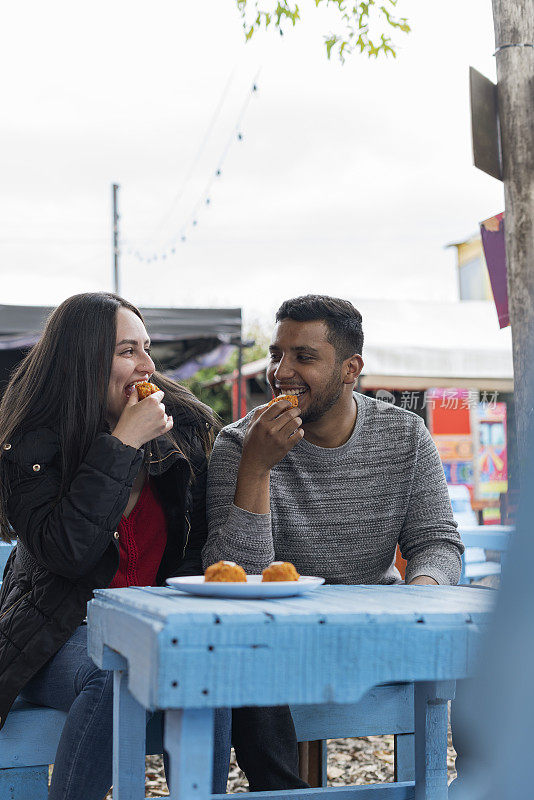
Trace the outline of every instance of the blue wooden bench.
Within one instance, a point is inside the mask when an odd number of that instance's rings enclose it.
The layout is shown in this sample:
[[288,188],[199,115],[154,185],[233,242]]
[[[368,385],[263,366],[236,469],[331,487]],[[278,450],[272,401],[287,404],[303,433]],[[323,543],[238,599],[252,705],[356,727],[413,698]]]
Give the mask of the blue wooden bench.
[[13,548],[14,544],[9,544],[4,542],[0,542],[0,584],[4,569],[10,554]]
[[[458,529],[466,549],[462,559],[462,570],[459,584],[467,584],[492,575],[500,575],[502,566],[505,561],[505,555],[509,547],[511,538],[515,530],[513,526],[489,525],[485,526],[463,526]],[[487,551],[492,551],[500,553],[500,562],[488,560]]]
[[[19,698],[15,703],[0,734],[0,800],[45,800],[48,796],[48,766],[54,762],[58,744],[67,714],[59,710],[32,705]],[[156,715],[149,722],[147,728],[147,754],[162,753],[161,719]]]

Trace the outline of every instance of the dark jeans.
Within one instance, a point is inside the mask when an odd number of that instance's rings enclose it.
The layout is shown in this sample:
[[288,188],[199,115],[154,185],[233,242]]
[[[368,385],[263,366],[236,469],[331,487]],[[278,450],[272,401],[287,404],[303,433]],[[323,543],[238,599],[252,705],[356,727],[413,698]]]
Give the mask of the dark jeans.
[[298,750],[295,729],[289,707],[285,706],[263,708],[245,707],[232,710],[232,743],[234,747],[238,764],[248,778],[250,791],[282,790],[296,788],[310,788],[299,776]]

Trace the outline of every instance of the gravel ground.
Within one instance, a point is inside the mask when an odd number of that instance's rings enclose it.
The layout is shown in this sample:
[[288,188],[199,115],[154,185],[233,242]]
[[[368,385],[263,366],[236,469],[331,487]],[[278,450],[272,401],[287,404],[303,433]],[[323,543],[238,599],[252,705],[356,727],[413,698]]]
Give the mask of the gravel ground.
[[[328,741],[328,786],[336,786],[388,782],[393,782],[393,736],[377,736],[354,739],[336,739]],[[168,796],[161,756],[146,756],[146,785],[147,797],[163,797]],[[247,783],[245,777],[236,764],[232,752],[228,789],[229,793],[243,793],[247,791]],[[449,783],[456,775],[454,767],[455,755],[449,732],[449,741],[447,762]],[[104,800],[112,800],[111,790]]]

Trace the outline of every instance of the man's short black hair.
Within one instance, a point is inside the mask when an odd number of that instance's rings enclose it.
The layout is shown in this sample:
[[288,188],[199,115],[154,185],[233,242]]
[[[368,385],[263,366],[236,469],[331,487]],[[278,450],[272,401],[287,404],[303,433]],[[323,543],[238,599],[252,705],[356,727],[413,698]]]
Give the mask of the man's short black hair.
[[342,361],[356,353],[361,355],[364,341],[362,326],[362,317],[359,311],[348,301],[323,295],[307,295],[284,301],[276,313],[276,322],[288,319],[296,321],[324,321],[328,329],[328,340],[335,350],[337,359]]

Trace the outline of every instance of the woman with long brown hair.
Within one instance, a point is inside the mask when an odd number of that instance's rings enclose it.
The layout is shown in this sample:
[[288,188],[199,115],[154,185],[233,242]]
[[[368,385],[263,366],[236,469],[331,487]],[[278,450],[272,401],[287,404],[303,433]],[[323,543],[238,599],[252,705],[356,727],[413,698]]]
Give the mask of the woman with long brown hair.
[[[0,592],[0,727],[18,694],[29,701],[69,712],[57,752],[50,790],[50,800],[102,800],[112,781],[112,673],[98,669],[87,655],[85,610],[95,588],[140,585],[164,585],[167,577],[202,572],[200,553],[206,538],[205,483],[207,459],[218,423],[211,411],[184,388],[156,373],[142,316],[136,307],[112,293],[87,293],[68,298],[50,316],[42,336],[11,377],[0,406],[0,534],[5,541],[18,540],[7,564]],[[220,712],[216,718],[213,792],[225,792],[229,749],[229,712]],[[139,401],[134,384],[149,379],[161,390]]]

